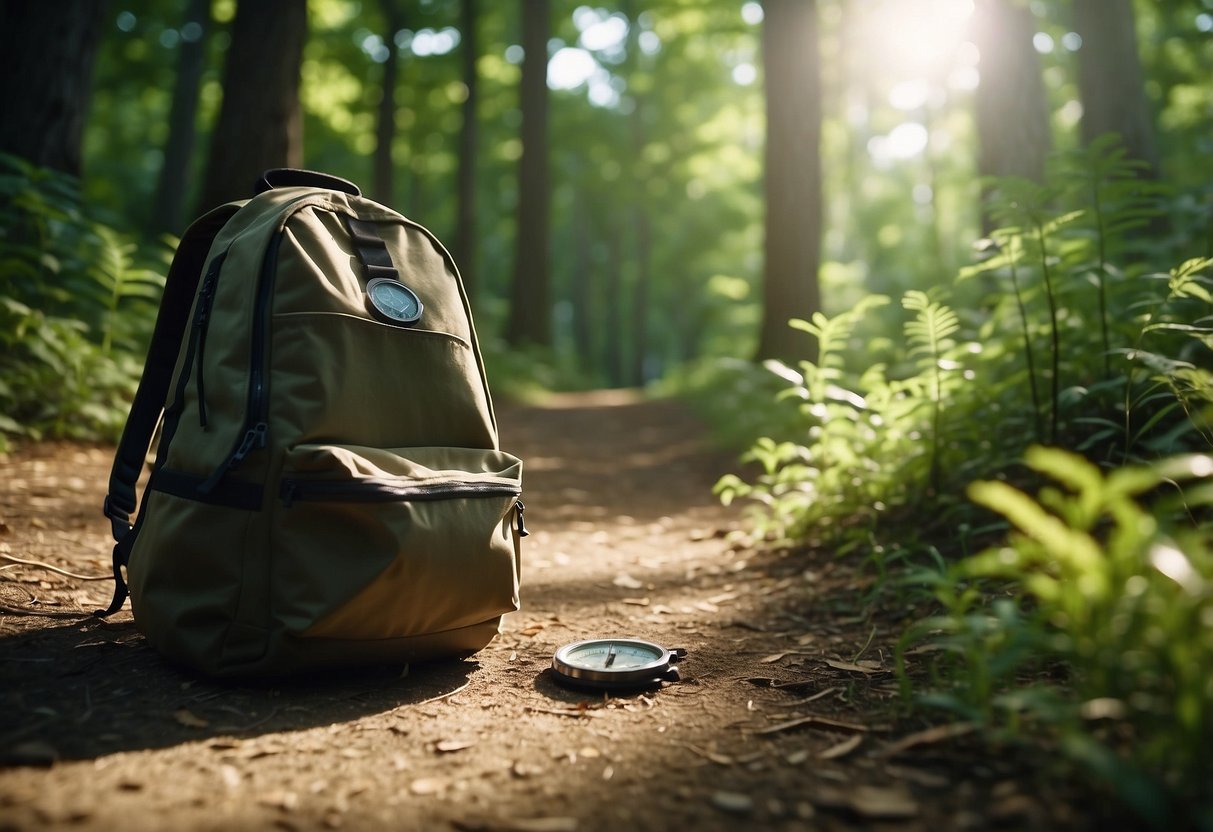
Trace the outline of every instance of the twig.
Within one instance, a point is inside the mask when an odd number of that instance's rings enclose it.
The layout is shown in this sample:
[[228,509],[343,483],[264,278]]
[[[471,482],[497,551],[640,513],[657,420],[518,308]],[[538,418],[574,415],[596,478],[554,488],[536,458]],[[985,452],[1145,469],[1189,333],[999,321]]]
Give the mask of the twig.
[[25,615],[49,617],[64,618],[89,618],[93,616],[90,612],[80,611],[55,611],[13,607],[0,604],[0,612],[16,615]]
[[43,569],[60,575],[78,580],[91,581],[112,580],[113,575],[91,576],[74,573],[52,565],[41,562],[19,558],[8,554],[0,553],[0,559],[11,563]]
[[453,696],[465,690],[470,684],[470,681],[451,691],[422,701],[414,704],[414,706],[420,706],[443,700]]
[[895,756],[915,747],[947,741],[973,733],[977,729],[975,724],[967,722],[940,725],[907,735],[880,750],[878,756],[882,758],[887,758]]
[[851,663],[854,664],[868,651],[873,641],[877,631],[876,625],[873,625],[867,640],[863,646],[855,656],[851,659]]
[[831,687],[820,691],[806,698],[784,703],[778,703],[780,707],[796,707],[816,701],[825,697],[833,693],[841,692],[843,688],[837,687]]
[[836,720],[826,717],[810,715],[785,722],[756,731],[756,735],[768,735],[797,729],[803,727],[808,727],[858,732],[867,732],[871,730],[868,726]]

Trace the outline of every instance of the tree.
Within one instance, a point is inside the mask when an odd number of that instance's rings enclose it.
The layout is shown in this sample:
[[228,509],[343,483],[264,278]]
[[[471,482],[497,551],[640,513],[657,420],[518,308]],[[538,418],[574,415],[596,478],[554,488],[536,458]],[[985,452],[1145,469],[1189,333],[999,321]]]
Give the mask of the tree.
[[477,0],[461,0],[461,55],[462,77],[466,93],[462,106],[462,122],[460,130],[457,176],[457,219],[453,255],[459,267],[467,295],[471,300],[476,294],[475,248],[477,229],[476,183],[477,115],[478,93],[477,75],[478,43],[476,35],[477,17]]
[[1117,133],[1126,148],[1127,156],[1148,163],[1152,175],[1157,175],[1159,162],[1153,127],[1154,121],[1146,95],[1141,63],[1138,52],[1136,28],[1132,0],[1073,0],[1073,24],[1082,41],[1078,54],[1078,84],[1082,106],[1081,133],[1084,145],[1107,133]]
[[4,0],[0,5],[0,151],[20,156],[35,164],[78,176],[82,173],[83,132],[89,99],[91,75],[107,12],[107,3],[96,0],[66,0],[52,3],[41,0]]
[[1051,148],[1049,115],[1039,58],[1033,44],[1036,25],[1029,7],[1010,0],[980,0],[974,12],[975,39],[980,55],[980,85],[975,102],[975,117],[978,140],[978,171],[983,176],[1014,176],[1040,182],[1044,179],[1045,163]]
[[548,140],[547,44],[550,30],[549,0],[520,0],[522,16],[522,44],[524,51],[521,82],[522,152],[519,167],[519,184],[518,219],[509,315],[505,336],[511,346],[530,344],[546,346],[551,344],[549,302],[549,216],[550,210]]
[[212,138],[200,209],[205,211],[227,201],[246,197],[263,171],[270,168],[302,164],[302,129],[299,93],[302,53],[307,34],[307,0],[244,0],[238,4],[225,64],[223,101]]
[[211,0],[189,0],[186,10],[169,119],[169,131],[164,150],[164,158],[153,202],[153,211],[150,222],[153,231],[179,233],[183,231],[185,200],[189,169],[195,147],[197,110],[205,64],[205,40],[211,25]]
[[389,205],[393,202],[395,188],[393,150],[396,134],[396,90],[399,80],[399,51],[395,42],[396,33],[405,28],[404,13],[399,0],[380,0],[380,6],[386,22],[386,36],[387,56],[383,64],[380,98],[376,126],[376,144],[374,152],[372,194],[375,200]]
[[822,218],[822,175],[819,151],[821,127],[819,47],[816,0],[768,0],[764,3],[763,46],[767,124],[764,185],[766,205],[762,320],[757,358],[789,361],[813,357],[815,350],[807,334],[788,326],[789,318],[808,318],[821,307],[818,280]]

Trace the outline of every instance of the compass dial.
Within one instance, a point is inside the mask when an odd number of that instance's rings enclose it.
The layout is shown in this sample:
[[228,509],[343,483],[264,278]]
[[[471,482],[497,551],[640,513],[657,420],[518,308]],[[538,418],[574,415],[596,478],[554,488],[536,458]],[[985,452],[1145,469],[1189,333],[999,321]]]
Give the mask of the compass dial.
[[391,278],[377,278],[368,282],[366,290],[368,308],[376,317],[389,323],[400,324],[411,324],[420,319],[424,306],[414,291],[399,281]]

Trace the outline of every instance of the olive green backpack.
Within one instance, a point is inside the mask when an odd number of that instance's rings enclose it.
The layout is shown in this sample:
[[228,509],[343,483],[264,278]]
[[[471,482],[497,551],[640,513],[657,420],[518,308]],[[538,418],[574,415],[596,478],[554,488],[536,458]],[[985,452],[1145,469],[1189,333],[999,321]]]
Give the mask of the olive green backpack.
[[[496,423],[467,299],[451,256],[427,229],[366,198],[346,180],[308,171],[280,169],[265,173],[254,198],[225,205],[198,219],[182,238],[170,269],[146,365],[115,459],[104,510],[113,523],[115,595],[107,614],[119,610],[128,592],[136,623],[152,644],[172,659],[214,675],[271,675],[357,664],[392,663],[467,655],[484,647],[499,630],[502,615],[519,608],[519,540],[524,534],[520,460],[499,450]],[[161,435],[141,501],[135,491],[158,425]]]

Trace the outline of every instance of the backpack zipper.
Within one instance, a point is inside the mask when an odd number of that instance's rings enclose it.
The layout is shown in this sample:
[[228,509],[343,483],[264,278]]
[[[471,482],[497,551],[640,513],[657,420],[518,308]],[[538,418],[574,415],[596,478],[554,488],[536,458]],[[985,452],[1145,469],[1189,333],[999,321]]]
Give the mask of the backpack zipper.
[[[461,497],[521,496],[520,487],[501,483],[469,482],[447,482],[422,485],[405,485],[393,480],[369,479],[355,481],[337,480],[285,479],[279,492],[285,508],[290,508],[296,502],[335,500],[339,501],[367,503],[417,501],[430,501]],[[529,535],[524,519],[525,506],[521,499],[515,499],[515,528],[521,538]]]
[[204,356],[208,326],[214,300],[217,282],[222,264],[227,254],[226,250],[213,259],[202,282],[193,323],[193,336],[196,344],[195,361],[195,381],[198,405],[199,424],[204,430],[207,426],[204,374]]
[[318,501],[333,500],[370,503],[383,502],[428,501],[461,497],[519,496],[522,490],[513,485],[472,481],[465,482],[453,481],[419,485],[381,479],[364,479],[356,481],[336,480],[287,479],[283,481],[280,491],[285,507],[291,507],[295,501]]
[[244,431],[230,455],[198,488],[200,494],[210,494],[228,472],[237,469],[252,450],[266,447],[268,440],[268,397],[266,389],[266,346],[270,307],[279,250],[284,234],[279,230],[268,245],[259,278],[253,313],[253,326],[250,350],[250,379]]

